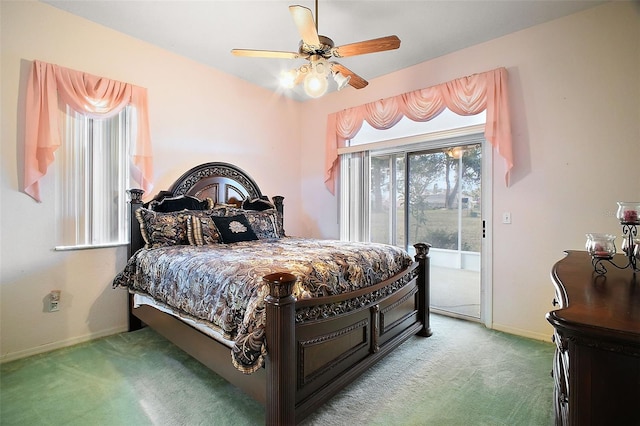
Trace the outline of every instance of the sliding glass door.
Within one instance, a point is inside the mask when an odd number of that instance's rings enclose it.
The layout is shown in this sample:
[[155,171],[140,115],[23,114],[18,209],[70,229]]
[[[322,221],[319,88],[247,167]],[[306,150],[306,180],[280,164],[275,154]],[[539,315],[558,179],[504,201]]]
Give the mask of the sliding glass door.
[[431,244],[431,305],[434,310],[476,319],[480,318],[481,277],[480,273],[483,226],[481,214],[482,174],[482,151],[480,142],[422,150],[391,153],[370,153],[369,210],[369,236],[371,241],[387,243],[410,248],[417,242],[427,242]]
[[408,186],[409,199],[407,216],[408,224],[409,245],[419,241],[426,241],[432,244],[431,255],[431,302],[432,308],[454,314],[480,319],[481,278],[480,273],[482,239],[481,192],[481,144],[473,144],[411,153],[407,155],[409,181]]

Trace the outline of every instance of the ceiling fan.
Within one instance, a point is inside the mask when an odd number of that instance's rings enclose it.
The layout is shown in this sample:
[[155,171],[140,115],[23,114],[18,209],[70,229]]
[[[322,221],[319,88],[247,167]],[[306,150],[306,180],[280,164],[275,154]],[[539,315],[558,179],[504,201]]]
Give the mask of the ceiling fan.
[[339,90],[348,85],[360,90],[368,85],[367,81],[344,66],[329,59],[347,57],[396,49],[400,47],[400,39],[395,35],[358,42],[335,47],[334,42],[328,37],[318,34],[318,0],[315,0],[315,22],[311,9],[298,5],[289,6],[289,10],[302,39],[297,52],[242,49],[232,49],[231,53],[237,56],[287,59],[307,59],[308,63],[284,73],[281,81],[285,87],[291,88],[303,81],[305,92],[312,97],[319,97],[326,93],[328,86],[328,77],[330,73],[336,82]]

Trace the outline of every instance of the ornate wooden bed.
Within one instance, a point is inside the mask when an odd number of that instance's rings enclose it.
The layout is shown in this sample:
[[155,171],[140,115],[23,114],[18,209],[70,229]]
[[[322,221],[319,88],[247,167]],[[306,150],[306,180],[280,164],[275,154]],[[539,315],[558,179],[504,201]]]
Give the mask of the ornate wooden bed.
[[[412,335],[430,336],[429,311],[429,244],[419,243],[414,246],[416,250],[415,261],[400,273],[381,283],[349,293],[320,298],[298,300],[291,294],[296,277],[286,272],[265,276],[264,281],[269,285],[269,295],[265,298],[266,321],[265,330],[267,351],[265,366],[252,374],[244,374],[231,364],[229,348],[178,318],[147,305],[136,305],[130,296],[130,330],[136,330],[146,324],[224,378],[264,405],[266,423],[272,425],[296,424]],[[166,191],[161,191],[153,200],[189,194],[200,199],[210,198],[217,203],[258,198],[266,199],[252,178],[236,166],[218,161],[197,166],[186,172]],[[129,257],[145,245],[134,212],[143,205],[141,190],[131,190],[131,239]],[[283,197],[272,197],[278,211],[283,214]]]

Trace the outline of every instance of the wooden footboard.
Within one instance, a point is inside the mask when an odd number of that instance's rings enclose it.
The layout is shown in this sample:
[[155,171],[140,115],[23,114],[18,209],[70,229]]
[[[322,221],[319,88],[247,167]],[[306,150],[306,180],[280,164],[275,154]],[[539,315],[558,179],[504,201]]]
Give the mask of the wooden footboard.
[[270,296],[266,299],[267,383],[266,422],[273,425],[294,424],[300,421],[412,335],[430,336],[429,311],[429,271],[428,244],[416,244],[416,260],[413,265],[402,273],[377,285],[350,294],[296,301],[291,294],[296,278],[290,274],[275,274],[263,277],[270,287]]

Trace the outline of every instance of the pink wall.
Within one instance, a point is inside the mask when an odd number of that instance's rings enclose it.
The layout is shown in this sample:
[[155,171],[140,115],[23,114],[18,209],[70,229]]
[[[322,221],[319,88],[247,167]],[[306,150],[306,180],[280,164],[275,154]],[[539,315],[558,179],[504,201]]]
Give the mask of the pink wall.
[[[305,130],[302,149],[303,227],[311,236],[329,238],[338,236],[337,201],[322,185],[324,120],[320,118],[339,110],[500,67],[508,69],[515,159],[511,186],[507,189],[503,183],[504,166],[496,154],[493,162],[492,248],[493,256],[493,328],[542,339],[549,339],[551,329],[544,317],[554,295],[549,275],[552,265],[563,256],[563,249],[584,249],[585,232],[607,232],[619,235],[621,230],[615,219],[616,200],[640,200],[640,180],[635,172],[640,152],[640,11],[632,2],[613,2],[484,43],[372,80],[365,90],[348,89],[306,103],[302,123]],[[500,219],[503,211],[512,212],[512,225],[503,225]]]
[[[551,334],[544,317],[553,295],[548,271],[565,249],[582,249],[585,231],[620,233],[612,215],[616,200],[640,199],[638,178],[631,174],[640,156],[640,60],[640,18],[630,2],[612,2],[596,8],[447,55],[372,81],[365,91],[349,89],[301,104],[283,99],[243,81],[38,2],[1,2],[1,107],[0,210],[2,221],[0,229],[0,359],[11,359],[120,331],[126,326],[124,293],[110,289],[111,278],[125,265],[125,248],[64,252],[54,252],[54,180],[48,175],[42,184],[43,201],[40,205],[18,191],[22,95],[28,60],[37,59],[148,87],[157,189],[164,188],[190,166],[207,161],[228,161],[248,170],[267,194],[285,195],[287,232],[294,235],[328,238],[338,237],[337,200],[323,187],[326,114],[346,108],[502,66],[509,69],[516,165],[511,188],[502,185],[503,165],[496,159],[493,172],[493,218],[499,218],[502,211],[511,211],[513,224],[493,226],[493,327],[510,332],[545,339]],[[43,300],[51,289],[62,289],[61,311],[54,314],[43,312]]]
[[[190,167],[208,161],[223,161],[236,164],[252,175],[266,195],[285,195],[287,217],[295,218],[299,211],[300,136],[297,126],[299,112],[295,102],[275,97],[270,92],[223,73],[41,3],[41,2],[1,2],[2,76],[1,183],[0,192],[2,221],[0,245],[2,266],[0,290],[1,358],[11,359],[120,331],[126,327],[126,292],[110,289],[111,280],[125,264],[127,250],[120,248],[59,252],[53,251],[55,244],[54,167],[41,183],[43,201],[40,205],[18,190],[21,171],[17,165],[22,156],[21,146],[24,85],[30,61],[36,59],[142,86],[148,88],[151,132],[154,148],[156,189],[163,189]],[[62,289],[60,311],[55,313],[43,312],[43,301],[51,289]],[[298,233],[297,221],[286,219],[286,231]]]

